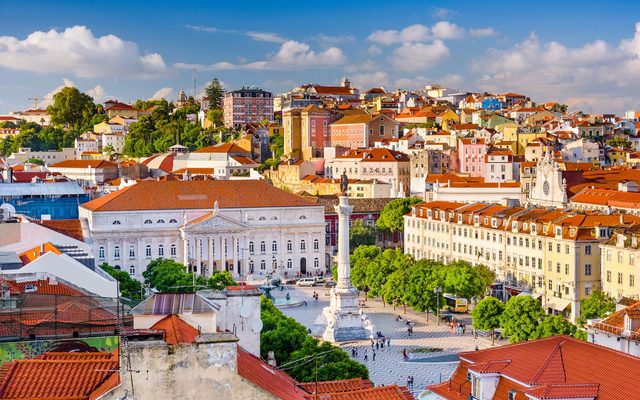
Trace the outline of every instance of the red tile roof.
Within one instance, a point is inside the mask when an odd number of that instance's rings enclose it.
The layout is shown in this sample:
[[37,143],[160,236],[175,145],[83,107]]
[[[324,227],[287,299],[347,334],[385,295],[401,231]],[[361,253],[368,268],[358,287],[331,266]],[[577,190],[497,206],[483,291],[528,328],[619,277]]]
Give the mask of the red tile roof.
[[184,321],[175,314],[171,314],[162,319],[149,328],[155,330],[165,330],[165,342],[172,345],[187,343],[194,343],[196,338],[200,335],[199,331],[188,323]]
[[262,181],[246,180],[240,181],[230,180],[196,181],[161,181],[145,180],[138,183],[86,203],[79,206],[92,211],[152,210],[187,209],[211,209],[217,200],[220,208],[235,208],[244,207],[249,208],[272,207],[308,207],[314,204],[293,194],[276,188]]
[[607,189],[599,189],[585,188],[570,199],[570,203],[580,203],[614,207],[631,208],[640,208],[640,193],[632,192],[625,192]]
[[42,255],[48,252],[52,252],[58,255],[62,254],[54,245],[49,242],[47,242],[28,250],[18,255],[24,265],[26,265],[40,257]]
[[[373,387],[373,383],[369,380],[365,380],[361,378],[353,378],[355,379],[350,379],[322,382],[318,382],[317,387],[318,393],[331,393],[350,392],[350,391],[366,389]],[[300,383],[299,386],[309,393],[314,393],[316,389],[316,385],[313,381],[308,383]]]
[[429,389],[447,399],[467,399],[470,391],[470,385],[466,378],[466,371],[480,364],[499,361],[510,360],[509,364],[501,368],[499,372],[501,376],[496,394],[493,398],[497,400],[506,400],[508,391],[514,389],[518,392],[516,399],[525,399],[524,393],[542,394],[551,398],[591,397],[595,392],[597,399],[626,399],[637,398],[636,372],[640,367],[640,358],[636,357],[601,346],[565,336],[556,336],[548,338],[478,351],[460,353],[461,363],[450,381],[440,384],[430,386]]
[[118,360],[115,355],[104,360],[91,353],[74,353],[74,359],[65,359],[65,357],[48,357],[46,353],[42,358],[27,360],[16,360],[3,365],[4,373],[0,382],[0,399],[20,399],[43,400],[47,399],[86,400],[94,399],[114,388],[120,383],[118,367]]
[[240,347],[237,348],[237,360],[238,374],[243,378],[249,381],[281,399],[294,400],[305,400],[306,391],[297,386],[297,382],[285,373],[276,369],[268,364]]
[[27,293],[26,290],[29,285],[31,290],[30,293],[53,295],[78,296],[82,296],[83,293],[63,283],[56,281],[55,282],[48,279],[39,279],[31,281],[23,281],[19,282],[9,279],[2,279],[1,282],[8,286],[11,294],[22,294]]
[[224,144],[213,146],[204,147],[194,151],[193,153],[237,153],[250,154],[250,152],[232,143],[224,143]]
[[63,219],[61,220],[43,220],[35,221],[36,223],[54,231],[70,237],[79,241],[83,241],[83,236],[81,222],[79,219]]
[[96,168],[116,168],[117,164],[113,162],[104,160],[65,160],[60,162],[53,164],[48,167],[53,168],[89,168],[87,167]]
[[[390,385],[388,386],[381,386],[373,388],[334,393],[322,393],[317,396],[317,400],[414,400],[414,398],[410,392],[404,387],[400,387],[396,385]],[[316,398],[313,394],[308,394],[304,397],[308,400],[312,400]]]
[[313,88],[317,94],[324,95],[352,95],[351,91],[349,87],[337,86],[327,86],[313,85]]

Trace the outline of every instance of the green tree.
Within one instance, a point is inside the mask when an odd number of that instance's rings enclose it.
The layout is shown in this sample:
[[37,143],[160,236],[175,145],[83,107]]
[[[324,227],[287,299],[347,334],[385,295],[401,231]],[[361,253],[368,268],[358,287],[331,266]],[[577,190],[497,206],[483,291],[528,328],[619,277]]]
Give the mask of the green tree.
[[385,205],[376,223],[377,229],[393,232],[402,231],[404,227],[404,215],[410,211],[412,206],[423,202],[423,200],[416,197],[410,197],[408,198],[401,198],[392,200]]
[[411,258],[403,253],[400,249],[386,249],[371,262],[366,266],[366,276],[365,283],[369,290],[369,296],[378,296],[382,295],[382,290],[389,276],[397,270],[409,268],[412,264]]
[[[426,259],[420,259],[410,268],[410,274],[406,297],[408,304],[417,311],[422,312],[431,310],[436,311],[438,302],[438,297],[434,291],[436,287],[444,288],[444,284],[446,276],[446,268],[440,263]],[[440,304],[442,307],[443,301],[440,293]]]
[[382,250],[376,246],[362,246],[357,248],[350,257],[351,275],[351,280],[354,286],[360,290],[366,292],[367,266],[381,254]]
[[213,289],[217,290],[221,290],[229,286],[237,286],[237,282],[234,281],[232,275],[227,271],[216,271],[207,279],[207,287]]
[[205,87],[205,94],[209,101],[209,110],[215,109],[219,109],[223,98],[225,93],[225,89],[217,78],[215,78]]
[[[158,258],[150,262],[143,274],[146,283],[149,287],[157,289],[160,292],[194,292],[192,273],[186,273],[186,267],[182,264],[170,259]],[[196,288],[199,286],[206,287],[203,277],[196,278]]]
[[284,151],[284,137],[277,134],[275,134],[270,137],[270,149],[272,153],[272,158],[277,159],[278,159],[283,155]]
[[96,112],[96,107],[91,96],[81,92],[76,87],[65,87],[53,95],[53,103],[47,107],[47,111],[51,118],[52,125],[64,126],[70,128],[79,128],[93,117]]
[[382,289],[382,296],[385,302],[393,305],[394,309],[398,304],[403,306],[404,313],[406,313],[407,295],[407,291],[411,274],[411,268],[401,268],[392,273],[388,278]]
[[213,109],[210,109],[207,113],[207,119],[213,123],[215,128],[216,127],[220,127],[224,126],[223,113],[221,109],[217,108]]
[[495,297],[488,296],[483,299],[476,305],[472,311],[472,320],[474,329],[479,330],[487,330],[491,331],[492,337],[492,345],[494,344],[495,336],[495,329],[500,328],[500,318],[506,306]]
[[142,286],[141,282],[131,277],[127,272],[116,269],[106,263],[100,264],[100,268],[116,279],[119,283],[120,295],[126,298],[136,300],[142,300]]
[[537,327],[531,338],[536,339],[559,335],[565,335],[574,336],[577,330],[576,326],[569,322],[562,315],[547,315],[540,323]]
[[485,293],[487,286],[486,281],[477,269],[466,262],[462,261],[458,261],[449,265],[447,269],[445,284],[445,291],[452,294],[469,299],[474,297],[483,295]]
[[353,252],[357,248],[361,246],[375,245],[376,236],[376,232],[374,227],[364,224],[362,220],[355,220],[351,225],[349,229],[349,237],[350,251]]
[[494,283],[496,275],[495,272],[490,269],[486,266],[482,264],[480,264],[475,266],[476,270],[485,282],[486,288],[488,288]]
[[544,316],[544,311],[539,301],[529,296],[513,296],[506,304],[505,309],[500,318],[501,325],[505,333],[509,338],[510,343],[514,343],[528,340],[533,337],[538,325]]
[[606,316],[607,314],[615,311],[615,300],[597,288],[591,294],[591,295],[581,301],[580,310],[580,316],[578,320],[582,324],[586,323],[586,320],[591,319],[602,318]]
[[45,164],[43,160],[39,159],[40,158],[31,157],[24,162],[29,163],[40,165],[44,165]]

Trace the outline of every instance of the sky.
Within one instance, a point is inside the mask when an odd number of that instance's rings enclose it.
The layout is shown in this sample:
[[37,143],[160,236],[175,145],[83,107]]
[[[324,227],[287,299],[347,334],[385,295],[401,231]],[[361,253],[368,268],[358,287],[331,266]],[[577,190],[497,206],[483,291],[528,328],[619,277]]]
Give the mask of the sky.
[[305,83],[336,85],[346,76],[360,90],[381,86],[388,90],[421,88],[432,83],[463,91],[520,92],[539,102],[558,101],[568,104],[571,110],[602,113],[640,109],[640,1],[570,1],[502,2],[454,1],[335,1],[311,2],[289,1],[83,1],[0,1],[0,114],[32,107],[30,98],[39,97],[41,107],[51,101],[52,95],[63,86],[76,86],[99,102],[114,98],[123,101],[164,97],[174,101],[180,88],[192,96],[194,73],[196,77],[196,96],[200,96],[205,85],[216,76],[228,90],[254,85],[279,94]]

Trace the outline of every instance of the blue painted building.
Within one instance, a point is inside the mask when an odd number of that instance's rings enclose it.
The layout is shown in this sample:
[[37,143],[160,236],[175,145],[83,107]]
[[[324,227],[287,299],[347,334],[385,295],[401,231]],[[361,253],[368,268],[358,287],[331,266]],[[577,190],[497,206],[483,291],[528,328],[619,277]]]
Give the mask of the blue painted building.
[[502,102],[498,99],[494,97],[488,97],[490,98],[485,98],[481,103],[481,108],[487,110],[501,110],[502,108]]
[[0,204],[8,203],[14,206],[16,213],[25,215],[35,219],[40,219],[42,215],[50,215],[51,219],[78,219],[78,206],[90,200],[89,197],[79,185],[75,182],[39,182],[37,183],[0,183]]

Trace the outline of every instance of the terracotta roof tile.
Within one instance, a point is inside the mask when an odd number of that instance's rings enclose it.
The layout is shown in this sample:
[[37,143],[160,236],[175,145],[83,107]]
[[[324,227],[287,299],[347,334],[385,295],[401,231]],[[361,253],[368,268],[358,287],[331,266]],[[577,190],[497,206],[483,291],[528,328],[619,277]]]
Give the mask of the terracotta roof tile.
[[[372,388],[344,392],[332,393],[322,393],[317,396],[317,400],[414,400],[414,398],[410,392],[404,387],[400,387],[396,385],[391,385],[387,386],[380,386]],[[304,398],[311,400],[316,397],[312,394],[308,394]]]
[[48,167],[53,168],[89,168],[87,167],[96,168],[116,168],[117,164],[113,162],[104,160],[65,160],[60,162],[53,164]]
[[79,219],[63,219],[61,220],[43,220],[35,221],[36,223],[54,231],[70,237],[83,242],[83,238],[81,222]]
[[160,181],[146,180],[83,204],[81,207],[93,211],[148,210],[191,209],[211,209],[217,200],[220,208],[228,208],[293,207],[308,207],[314,204],[298,196],[276,188],[262,181],[246,180],[239,181],[231,180],[187,181]]
[[199,336],[200,332],[195,328],[174,314],[172,314],[165,317],[153,325],[148,329],[161,330],[165,330],[165,342],[172,345],[187,343],[194,343],[196,338]]
[[294,400],[304,400],[306,392],[297,386],[297,382],[290,377],[285,373],[276,369],[268,364],[240,347],[237,348],[237,360],[238,374],[243,378],[249,381],[281,399]]
[[26,265],[40,257],[42,255],[48,252],[52,252],[58,255],[62,254],[54,245],[49,242],[46,242],[41,245],[28,250],[18,255],[24,265]]
[[224,144],[213,146],[204,147],[194,151],[193,153],[237,153],[250,154],[250,152],[232,143],[224,143]]
[[[333,393],[348,392],[356,390],[367,389],[373,387],[373,385],[371,381],[360,378],[353,378],[355,379],[350,379],[322,382],[318,382],[317,387],[318,394],[325,393]],[[316,389],[316,385],[313,381],[308,383],[300,383],[299,386],[309,393],[313,393]]]

